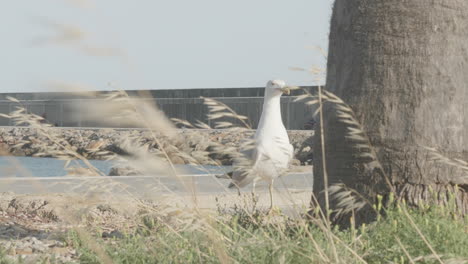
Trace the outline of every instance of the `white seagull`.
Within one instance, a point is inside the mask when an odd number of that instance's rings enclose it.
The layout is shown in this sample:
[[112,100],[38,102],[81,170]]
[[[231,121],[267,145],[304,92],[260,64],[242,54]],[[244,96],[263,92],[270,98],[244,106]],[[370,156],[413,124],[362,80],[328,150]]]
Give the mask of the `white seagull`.
[[241,152],[243,157],[234,160],[233,165],[234,171],[228,174],[233,181],[228,188],[241,188],[253,182],[253,193],[255,190],[255,185],[258,180],[263,180],[269,182],[270,204],[270,211],[273,207],[273,181],[287,172],[287,170],[293,157],[293,146],[290,144],[288,135],[282,120],[281,114],[280,99],[283,93],[289,94],[290,88],[281,80],[271,80],[266,84],[263,108],[258,128],[254,136],[254,142],[250,149]]

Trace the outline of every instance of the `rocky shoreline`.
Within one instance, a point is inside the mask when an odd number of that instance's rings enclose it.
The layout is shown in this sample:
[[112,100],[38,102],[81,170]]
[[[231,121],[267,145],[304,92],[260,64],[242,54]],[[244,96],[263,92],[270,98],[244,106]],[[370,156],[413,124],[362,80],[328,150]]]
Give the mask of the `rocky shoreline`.
[[[126,155],[124,144],[124,139],[137,139],[138,143],[147,147],[150,152],[157,150],[158,146],[154,141],[155,134],[147,130],[125,129],[84,129],[50,128],[45,133],[35,128],[21,127],[6,127],[0,129],[0,151],[1,155],[24,156],[54,156],[47,153],[44,149],[50,148],[54,149],[58,143],[70,146],[70,148],[88,159],[102,159],[103,155],[99,155],[100,151],[106,151],[122,155]],[[156,135],[167,152],[173,164],[186,164],[190,163],[179,156],[176,152],[193,153],[208,152],[212,151],[214,145],[239,149],[240,143],[254,134],[253,130],[237,131],[198,129],[194,130],[188,129],[180,129],[175,132],[177,135],[169,140],[166,135]],[[312,139],[313,131],[307,130],[292,130],[287,132],[295,151],[294,165],[310,165],[312,158]],[[210,161],[199,160],[202,165],[212,162],[225,165],[231,165],[231,159],[222,155],[210,154]]]

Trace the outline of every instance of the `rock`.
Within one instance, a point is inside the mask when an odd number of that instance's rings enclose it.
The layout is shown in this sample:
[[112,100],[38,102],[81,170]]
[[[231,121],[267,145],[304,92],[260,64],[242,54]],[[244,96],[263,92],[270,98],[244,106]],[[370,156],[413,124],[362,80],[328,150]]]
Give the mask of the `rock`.
[[9,146],[7,143],[3,142],[1,142],[0,145],[0,156],[3,156],[10,155],[10,151]]
[[135,169],[130,167],[112,167],[108,175],[109,176],[133,176],[142,175],[142,173]]
[[103,147],[106,143],[107,144],[106,140],[105,140],[101,138],[101,139],[91,141],[85,148],[88,151],[94,151],[98,150]]
[[14,226],[10,226],[9,230],[8,230],[10,234],[16,237],[20,237],[24,236],[28,234],[28,231],[25,229],[17,225],[12,225]]
[[13,155],[16,156],[26,156],[26,152],[24,150],[17,148],[10,148],[9,152]]
[[[76,150],[90,159],[104,159],[99,150],[109,151],[118,155],[127,156],[132,155],[122,144],[122,138],[132,138],[139,144],[148,146],[150,152],[158,151],[159,146],[154,141],[155,136],[168,153],[176,153],[180,151],[189,155],[209,151],[213,144],[227,148],[231,147],[238,150],[241,142],[254,134],[254,130],[199,130],[181,129],[173,136],[165,136],[159,133],[140,130],[83,129],[59,129],[51,128],[51,135],[57,137],[71,145],[71,148]],[[44,146],[52,147],[53,143],[34,129],[25,127],[17,128],[0,128],[0,155],[5,152],[17,156],[30,156],[40,152],[46,152]],[[307,130],[288,131],[289,138],[295,150],[295,157],[303,164],[310,164],[312,159],[312,141],[313,131]],[[197,163],[203,164],[208,163],[212,165],[216,164],[231,165],[232,161],[223,155],[210,152],[209,159],[201,155],[195,159]],[[175,154],[170,154],[171,160],[174,164],[185,164],[188,160]],[[23,140],[28,141],[21,147],[12,147]],[[135,175],[137,174],[127,171],[118,175]],[[168,151],[168,149],[175,149],[178,151]]]
[[114,214],[118,213],[117,212],[116,210],[109,205],[107,204],[101,204],[96,207],[99,211],[103,213],[108,212]]
[[96,133],[92,133],[92,134],[88,136],[88,138],[89,140],[96,141],[100,139],[101,137],[102,136]]
[[295,145],[293,144],[295,151],[295,158],[301,161],[301,165],[308,165],[312,164],[313,156],[312,144],[313,140],[313,136],[309,136],[308,138],[303,138],[297,141],[294,141]]
[[300,166],[301,165],[301,161],[297,159],[293,159],[291,162],[291,165],[294,166]]
[[31,246],[32,251],[35,253],[42,253],[47,251],[48,247],[46,246],[41,242],[42,243],[35,243],[32,245]]
[[129,153],[120,147],[120,145],[115,143],[112,143],[108,145],[102,150],[105,150],[116,154],[122,156],[128,156],[131,154]]
[[102,238],[109,238],[120,239],[124,238],[124,236],[121,232],[117,230],[114,230],[110,232],[103,232],[102,234]]

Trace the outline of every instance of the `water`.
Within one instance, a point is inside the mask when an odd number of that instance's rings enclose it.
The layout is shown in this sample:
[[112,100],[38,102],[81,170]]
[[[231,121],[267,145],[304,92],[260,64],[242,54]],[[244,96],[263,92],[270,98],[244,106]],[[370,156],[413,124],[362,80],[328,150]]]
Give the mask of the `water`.
[[[64,169],[65,161],[52,158],[18,157],[0,157],[0,192],[12,192],[20,194],[65,193],[76,193],[103,192],[117,194],[126,194],[131,193],[137,196],[146,198],[160,195],[177,193],[185,195],[193,195],[192,191],[188,192],[187,186],[191,186],[196,193],[210,194],[232,192],[237,193],[236,189],[226,189],[231,180],[215,178],[213,174],[221,174],[232,169],[228,167],[221,167],[209,166],[197,167],[189,165],[175,165],[180,175],[185,177],[176,178],[161,174],[148,177],[123,176],[119,177],[65,177],[68,172]],[[274,186],[281,189],[312,190],[312,174],[306,173],[291,173],[274,182]],[[111,161],[89,160],[96,168],[107,174],[116,163]],[[266,182],[259,182],[256,186],[256,190],[268,191],[268,186]],[[77,167],[81,165],[85,167],[82,162],[73,161],[71,165]],[[243,189],[250,191],[249,187]]]
[[[65,161],[52,158],[22,157],[0,157],[0,177],[58,177],[67,175],[67,171],[64,169]],[[175,165],[176,169],[180,170],[182,174],[194,174],[201,175],[210,173],[215,174],[223,174],[231,168],[227,166],[225,167],[207,166],[198,167],[190,165]],[[90,160],[90,163],[98,169],[108,175],[112,167],[117,166],[116,162],[97,160]],[[73,161],[70,165],[72,167],[86,167],[83,161]]]

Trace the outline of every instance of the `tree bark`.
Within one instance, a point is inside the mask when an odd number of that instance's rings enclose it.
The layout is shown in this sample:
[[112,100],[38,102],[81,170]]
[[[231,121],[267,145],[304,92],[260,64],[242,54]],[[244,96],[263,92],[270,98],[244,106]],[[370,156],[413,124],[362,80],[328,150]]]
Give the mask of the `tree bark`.
[[[468,160],[468,0],[336,0],[333,9],[329,42],[326,89],[342,98],[354,111],[356,119],[367,133],[386,174],[399,198],[417,206],[420,201],[433,199],[444,202],[455,191],[456,201],[463,213],[468,213],[468,166],[464,161]],[[324,146],[329,185],[344,183],[347,187],[355,189],[366,199],[373,201],[377,194],[387,195],[390,190],[383,177],[362,170],[365,163],[356,158],[356,149],[352,147],[353,143],[346,135],[347,124],[340,122],[333,103],[324,103],[323,112]],[[324,205],[324,189],[321,145],[320,122],[318,122],[314,146],[314,193],[320,205]],[[437,148],[441,156],[434,161],[435,154],[424,147]],[[332,210],[338,204],[331,203]]]

